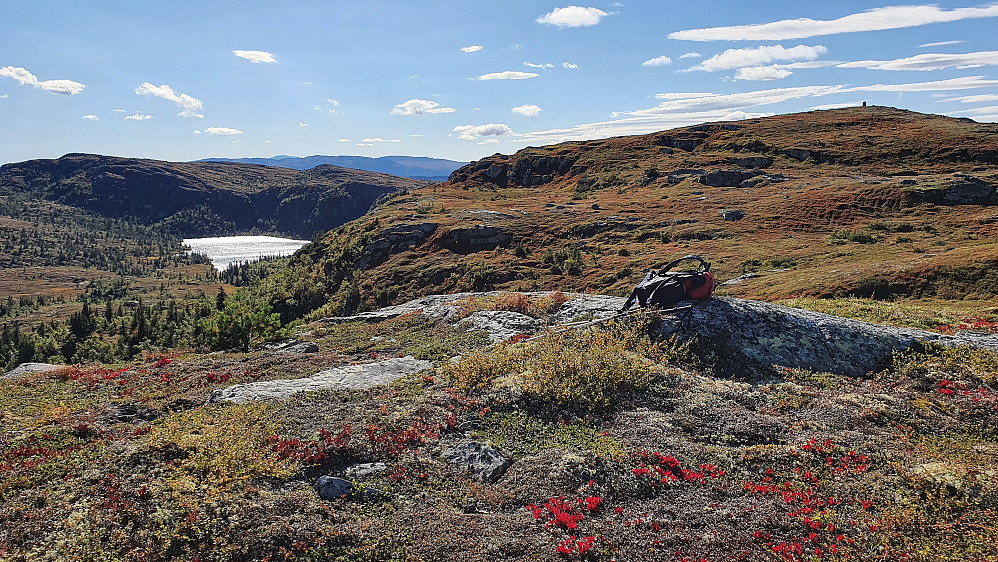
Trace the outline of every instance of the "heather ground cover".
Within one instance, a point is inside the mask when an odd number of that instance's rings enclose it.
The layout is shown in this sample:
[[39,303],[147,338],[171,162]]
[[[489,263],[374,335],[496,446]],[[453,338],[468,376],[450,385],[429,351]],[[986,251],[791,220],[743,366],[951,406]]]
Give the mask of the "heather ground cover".
[[[625,323],[487,346],[488,340],[415,315],[373,324],[313,325],[306,330],[322,351],[293,359],[264,351],[206,356],[174,354],[116,366],[82,366],[0,382],[3,417],[0,555],[3,559],[242,560],[989,560],[998,556],[998,434],[998,357],[983,351],[923,347],[897,356],[889,368],[859,379],[797,370],[772,370],[734,378],[716,376],[708,346],[648,339],[645,322]],[[329,366],[411,353],[430,340],[438,343],[426,354],[438,367],[371,390],[320,391],[262,403],[202,405],[211,390],[239,382],[306,375]],[[439,456],[442,447],[467,438],[487,443],[511,454],[515,462],[493,484],[476,480]],[[319,476],[373,461],[386,468],[361,482],[386,494],[378,501],[320,500],[312,486]],[[543,319],[557,306],[512,294],[465,303],[464,310],[516,309]]]

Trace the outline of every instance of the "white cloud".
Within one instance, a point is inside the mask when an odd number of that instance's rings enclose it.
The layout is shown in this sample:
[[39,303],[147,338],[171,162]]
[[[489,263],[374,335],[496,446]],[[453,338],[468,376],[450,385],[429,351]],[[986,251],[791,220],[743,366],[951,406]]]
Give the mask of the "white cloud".
[[169,85],[165,85],[156,86],[148,82],[144,82],[134,90],[136,94],[156,97],[173,102],[182,108],[182,111],[177,115],[183,117],[190,117],[203,118],[204,116],[197,111],[203,108],[202,101],[184,93],[177,95]]
[[307,127],[309,126],[308,124],[303,122],[299,122],[298,126],[301,128]]
[[602,18],[611,14],[594,7],[582,7],[574,5],[562,8],[556,8],[551,12],[543,15],[537,18],[535,22],[544,24],[556,26],[560,28],[571,27],[584,27],[597,25]]
[[202,134],[202,131],[198,130],[194,130],[193,133],[194,134],[198,135]]
[[340,143],[347,142],[353,142],[352,139],[342,138],[338,139],[337,142],[342,142]]
[[100,120],[98,116],[93,114],[83,115],[82,119],[87,120],[95,121],[99,121]]
[[243,131],[237,129],[225,127],[210,127],[206,128],[204,132],[211,135],[236,135],[243,134]]
[[560,65],[564,68],[569,69],[579,69],[579,67],[577,64],[569,62],[564,62]]
[[919,45],[917,46],[920,48],[936,47],[941,46],[946,46],[964,43],[967,41],[961,40],[950,40],[952,41],[947,41],[927,43]]
[[379,137],[372,138],[368,138],[362,139],[362,143],[369,143],[369,145],[373,145],[372,143],[388,142],[389,143],[401,143],[400,139],[383,139]]
[[273,63],[277,62],[273,54],[264,51],[248,50],[234,50],[233,53],[238,57],[248,60],[253,63]]
[[495,138],[488,138],[476,143],[480,145],[497,144],[501,141],[500,140]]
[[998,114],[998,106],[986,106],[963,111],[959,112],[960,114],[971,115],[991,115]]
[[541,63],[537,64],[524,61],[523,65],[528,67],[542,69],[547,69],[554,68],[555,65],[551,63]]
[[943,100],[938,101],[945,101],[965,103],[974,103],[998,101],[998,94],[981,94],[979,95],[966,96],[950,98]]
[[542,110],[539,106],[535,105],[528,105],[523,105],[512,108],[511,112],[518,115],[531,117],[539,114]]
[[792,71],[777,65],[771,66],[760,66],[746,67],[738,69],[734,78],[736,80],[759,81],[769,81],[781,79],[791,75]]
[[698,52],[686,52],[678,58],[683,59],[698,58],[702,58],[702,54]]
[[7,94],[2,94],[4,95],[0,95],[0,99],[6,99],[10,96]]
[[409,115],[436,114],[451,113],[457,110],[449,107],[439,107],[440,104],[434,101],[418,99],[414,98],[396,106],[389,112],[393,115]]
[[475,52],[482,50],[483,47],[479,45],[471,45],[469,46],[461,47],[460,50],[466,53],[470,53]]
[[138,113],[132,115],[128,115],[124,118],[127,120],[133,120],[142,121],[156,118],[154,116]]
[[0,68],[0,77],[7,77],[16,80],[22,85],[29,85],[52,93],[64,95],[76,95],[82,92],[86,87],[84,84],[70,80],[60,79],[41,81],[32,73],[21,67],[7,66]]
[[113,109],[110,111],[114,112],[121,113],[127,113],[128,111],[124,109]]
[[335,107],[337,107],[341,105],[339,101],[335,99],[330,98],[326,98],[327,103],[331,104]]
[[371,147],[375,146],[374,144],[370,143],[357,143],[356,147],[357,146],[364,147]]
[[642,64],[642,66],[654,67],[665,66],[672,64],[672,59],[667,56],[663,55],[644,61]]
[[931,71],[949,68],[969,68],[998,65],[998,51],[986,51],[973,53],[955,54],[934,54],[930,53],[904,58],[887,61],[868,60],[864,61],[855,61],[843,63],[837,66],[845,68],[864,68],[876,70],[907,71]]
[[951,91],[998,86],[998,80],[989,80],[982,76],[971,76],[945,80],[915,83],[886,85],[882,84],[854,87],[844,91],[873,91],[896,92],[935,91]]
[[733,41],[754,40],[761,41],[795,39],[834,34],[906,28],[937,23],[998,16],[998,4],[991,4],[981,7],[946,10],[933,5],[913,6],[892,6],[877,8],[831,20],[815,20],[807,18],[792,19],[760,24],[682,30],[668,34],[669,39],[699,41]]
[[821,45],[811,46],[800,45],[787,49],[780,45],[738,49],[729,49],[717,55],[713,56],[690,68],[691,71],[696,70],[711,72],[736,68],[765,65],[775,62],[798,61],[809,61],[817,59],[821,55],[827,53],[827,48]]
[[509,126],[504,124],[492,123],[493,124],[473,125],[464,125],[454,127],[453,132],[460,132],[459,138],[463,140],[478,140],[487,137],[507,135],[515,134]]
[[510,79],[512,80],[533,78],[538,76],[537,73],[514,71],[505,71],[503,72],[489,73],[482,75],[477,78],[479,80],[491,80]]

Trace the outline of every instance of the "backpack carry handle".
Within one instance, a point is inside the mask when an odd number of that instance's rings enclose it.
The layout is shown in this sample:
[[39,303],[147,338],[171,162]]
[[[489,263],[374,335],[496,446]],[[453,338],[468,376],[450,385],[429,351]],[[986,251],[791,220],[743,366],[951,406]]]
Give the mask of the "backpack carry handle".
[[700,265],[698,269],[701,269],[706,272],[710,272],[711,263],[707,262],[700,256],[691,254],[675,260],[667,264],[659,270],[660,273],[668,271],[679,264],[684,261],[691,260],[699,261]]

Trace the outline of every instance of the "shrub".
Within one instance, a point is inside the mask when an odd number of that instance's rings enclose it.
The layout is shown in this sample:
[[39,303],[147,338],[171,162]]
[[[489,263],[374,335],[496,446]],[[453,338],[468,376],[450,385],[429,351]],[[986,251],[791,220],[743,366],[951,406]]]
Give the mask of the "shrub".
[[548,333],[538,339],[520,344],[500,345],[492,349],[479,351],[466,356],[459,364],[449,367],[448,374],[456,387],[463,390],[482,390],[502,378],[520,387],[525,394],[539,401],[577,410],[594,411],[609,407],[622,390],[646,388],[652,380],[651,362],[636,353],[651,347],[649,340],[637,327],[611,323],[603,327],[577,332]]

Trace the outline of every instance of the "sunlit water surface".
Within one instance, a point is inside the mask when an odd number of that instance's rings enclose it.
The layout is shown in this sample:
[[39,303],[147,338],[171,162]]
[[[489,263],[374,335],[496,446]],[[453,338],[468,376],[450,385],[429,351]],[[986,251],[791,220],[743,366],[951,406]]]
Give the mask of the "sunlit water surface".
[[190,247],[193,252],[207,255],[216,269],[222,271],[231,264],[235,263],[255,261],[265,257],[291,255],[310,241],[280,238],[268,236],[229,236],[226,237],[192,238],[183,240],[184,245]]

